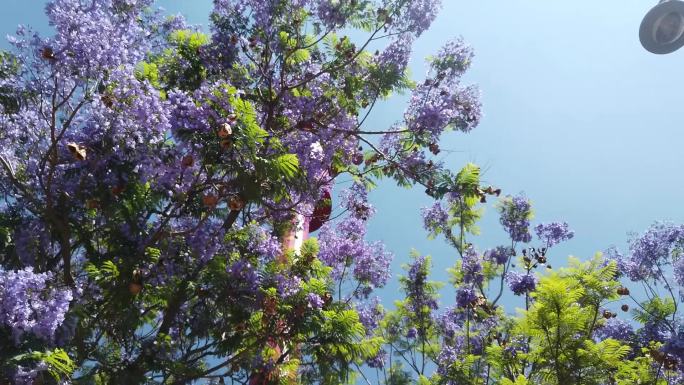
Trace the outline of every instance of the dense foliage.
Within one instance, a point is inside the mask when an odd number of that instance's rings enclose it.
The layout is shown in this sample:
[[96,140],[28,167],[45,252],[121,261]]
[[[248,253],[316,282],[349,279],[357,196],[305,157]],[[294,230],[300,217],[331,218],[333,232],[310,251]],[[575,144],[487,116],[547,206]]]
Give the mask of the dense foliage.
[[[439,0],[214,0],[210,34],[156,11],[152,0],[51,0],[45,8],[54,36],[44,37],[22,26],[11,39],[14,49],[0,54],[0,307],[0,384],[178,384],[201,383],[284,384],[314,383],[529,384],[683,384],[684,334],[678,311],[684,285],[684,227],[659,223],[632,241],[627,256],[613,249],[588,261],[571,260],[568,269],[551,269],[551,248],[574,235],[565,222],[531,225],[533,207],[524,196],[501,196],[495,208],[512,243],[481,251],[471,243],[488,197],[501,195],[501,190],[481,184],[479,167],[470,163],[457,172],[438,162],[439,140],[445,131],[470,132],[481,119],[478,90],[461,82],[474,53],[460,40],[449,41],[429,61],[429,74],[418,84],[409,78],[407,68],[413,42],[429,27],[439,11]],[[444,284],[429,281],[431,258],[415,253],[400,282],[405,295],[390,311],[372,293],[388,282],[391,254],[379,243],[365,239],[366,225],[374,212],[367,193],[383,177],[405,186],[421,186],[437,203],[424,211],[424,227],[432,236],[445,238],[458,256],[451,271],[454,307],[439,309],[438,294]],[[371,131],[363,125],[377,102],[397,92],[410,92],[410,101],[395,126]],[[644,297],[634,296],[617,279],[644,284]],[[355,182],[341,193],[332,187],[341,175]],[[501,306],[506,297],[519,297],[519,312]],[[633,322],[626,317],[628,296],[633,304]]]

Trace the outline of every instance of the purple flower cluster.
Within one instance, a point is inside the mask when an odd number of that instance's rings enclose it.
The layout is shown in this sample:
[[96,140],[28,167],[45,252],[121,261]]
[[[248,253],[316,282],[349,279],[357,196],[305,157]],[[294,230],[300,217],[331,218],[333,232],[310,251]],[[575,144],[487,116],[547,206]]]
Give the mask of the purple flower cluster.
[[362,263],[357,271],[355,268],[355,276],[361,280],[374,279],[366,282],[376,287],[382,287],[389,277],[389,262],[392,256],[377,246],[366,243],[362,238],[366,231],[364,222],[354,217],[348,217],[338,224],[335,229],[327,224],[320,230],[319,239],[320,249],[319,258],[329,266],[333,267],[333,278],[338,279],[342,278],[343,271],[349,266],[358,262]]
[[633,327],[630,323],[618,318],[609,318],[602,326],[596,330],[595,337],[599,340],[610,338],[620,341],[629,342],[633,340],[635,336],[635,332]]
[[523,274],[515,271],[507,272],[505,279],[507,284],[511,291],[516,295],[521,295],[535,291],[538,280],[536,276],[532,273],[527,273]]
[[482,283],[484,278],[482,264],[482,260],[479,254],[474,247],[469,247],[463,254],[461,268],[463,276],[463,283],[469,285],[478,285]]
[[424,256],[419,256],[412,261],[408,266],[408,276],[404,279],[404,283],[408,301],[408,306],[411,311],[417,314],[423,311],[424,307],[433,310],[439,308],[434,295],[428,291],[428,277],[430,266],[429,259]]
[[226,269],[229,277],[228,286],[231,291],[249,296],[253,296],[257,293],[262,280],[257,271],[251,263],[246,260],[240,260],[228,265]]
[[386,313],[380,304],[380,300],[376,297],[374,300],[367,303],[359,304],[356,306],[356,310],[359,316],[359,320],[364,327],[366,331],[366,336],[371,336],[377,328],[380,322]]
[[496,247],[496,248],[485,251],[484,255],[486,259],[500,265],[506,264],[510,258],[510,257],[515,255],[515,251],[511,247],[501,246]]
[[533,215],[530,201],[526,198],[522,196],[508,196],[501,199],[498,206],[498,210],[500,214],[500,222],[511,238],[515,242],[522,242],[527,243],[531,241],[531,235],[529,231],[530,221]]
[[301,290],[302,282],[301,278],[297,276],[288,277],[279,274],[275,277],[276,283],[276,287],[281,297],[286,298],[296,295]]
[[382,349],[378,351],[378,352],[375,356],[367,360],[367,363],[369,367],[374,368],[378,368],[380,369],[384,367],[387,359],[388,353],[383,349]]
[[16,271],[7,271],[0,269],[0,324],[10,328],[17,343],[25,333],[30,333],[47,341],[52,341],[58,328],[64,320],[70,304],[73,299],[72,291],[68,289],[63,289],[52,286],[51,281],[53,277],[51,273],[34,273],[32,267]]
[[436,202],[433,206],[420,209],[423,219],[424,228],[429,231],[433,233],[438,233],[443,231],[443,229],[448,228],[448,224],[449,216],[448,212],[443,208],[441,202]]
[[36,384],[36,379],[40,373],[48,370],[48,365],[43,362],[39,362],[35,367],[29,368],[18,365],[14,374],[14,385],[32,385]]
[[574,231],[571,230],[566,222],[552,222],[547,224],[538,224],[534,229],[538,238],[544,242],[547,248],[549,248],[561,242],[569,240],[574,237]]
[[633,237],[629,243],[629,255],[623,255],[613,248],[606,251],[607,258],[616,261],[620,272],[628,276],[632,281],[645,280],[662,281],[664,272],[663,267],[667,265],[673,265],[675,279],[680,286],[684,285],[684,259],[675,257],[684,247],[684,226],[665,222],[657,222],[650,227],[643,234]]
[[458,307],[462,308],[466,308],[470,306],[475,303],[478,297],[474,289],[467,287],[462,287],[457,290],[456,297],[456,303]]
[[407,67],[410,58],[412,45],[413,45],[413,37],[409,34],[401,34],[388,45],[383,52],[379,54],[375,61],[378,67],[384,71],[388,71],[396,75],[402,75]]
[[93,1],[86,3],[80,0],[52,0],[45,8],[50,23],[56,30],[55,40],[45,41],[45,46],[50,48],[55,61],[63,71],[76,72],[84,78],[98,77],[103,69],[111,69],[136,63],[142,60],[145,54],[151,47],[152,31],[144,28],[144,24],[139,22],[142,12],[153,4],[151,0],[140,0],[132,3],[128,2],[123,7],[121,1],[113,0]]
[[395,23],[393,23],[393,28],[399,30],[407,30],[413,32],[417,38],[419,36],[426,30],[427,30],[435,19],[438,13],[441,8],[442,2],[441,0],[413,0],[402,3],[405,5],[400,11],[400,15]]
[[443,131],[447,128],[453,128],[464,132],[468,132],[478,125],[481,117],[481,108],[479,90],[471,86],[461,86],[460,78],[468,67],[472,56],[472,51],[459,39],[446,45],[431,63],[431,74],[426,81],[415,88],[408,107],[405,113],[405,120],[409,129],[419,134],[428,133],[431,140],[437,140]]
[[323,299],[317,294],[315,293],[308,293],[306,297],[307,301],[308,307],[312,309],[319,310],[323,307],[324,303]]
[[255,225],[249,225],[249,232],[248,249],[253,250],[256,254],[269,260],[274,259],[282,253],[282,243],[278,238],[270,234],[264,229]]
[[[447,345],[443,345],[441,350],[437,358],[437,373],[440,375],[448,378],[451,366],[456,362],[463,357],[461,349],[453,346]],[[458,383],[451,381],[444,382],[448,385],[457,385]]]

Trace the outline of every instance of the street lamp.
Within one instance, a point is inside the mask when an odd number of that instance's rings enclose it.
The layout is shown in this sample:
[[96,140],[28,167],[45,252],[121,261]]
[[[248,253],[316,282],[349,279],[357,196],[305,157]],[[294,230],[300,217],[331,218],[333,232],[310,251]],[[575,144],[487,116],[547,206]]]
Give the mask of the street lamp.
[[661,0],[658,4],[649,11],[644,18],[641,24],[639,34],[640,40],[644,48],[650,52],[657,54],[667,54],[675,51],[684,45],[684,1],[676,0]]

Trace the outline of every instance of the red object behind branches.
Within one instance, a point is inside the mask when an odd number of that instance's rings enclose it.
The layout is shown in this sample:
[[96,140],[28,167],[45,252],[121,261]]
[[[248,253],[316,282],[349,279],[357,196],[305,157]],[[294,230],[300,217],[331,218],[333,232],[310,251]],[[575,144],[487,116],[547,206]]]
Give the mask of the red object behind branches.
[[319,229],[323,224],[329,220],[331,215],[332,209],[332,205],[331,194],[329,190],[325,190],[321,199],[317,202],[309,224],[309,233],[313,232]]

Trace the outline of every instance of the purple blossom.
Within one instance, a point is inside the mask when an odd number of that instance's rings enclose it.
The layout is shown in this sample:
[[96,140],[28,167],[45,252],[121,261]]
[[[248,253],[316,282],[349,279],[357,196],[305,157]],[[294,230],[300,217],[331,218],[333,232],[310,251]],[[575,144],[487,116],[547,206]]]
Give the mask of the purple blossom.
[[440,0],[413,0],[405,2],[397,22],[393,24],[393,27],[398,30],[407,30],[413,32],[416,36],[420,36],[425,30],[427,30],[435,19],[441,7],[442,1]]
[[282,253],[282,242],[276,237],[270,234],[264,229],[255,225],[248,226],[249,233],[248,246],[247,244],[248,249],[252,250],[258,255],[264,257],[268,260],[273,260]]
[[366,336],[371,336],[377,328],[380,322],[386,313],[380,304],[380,300],[376,297],[373,301],[366,303],[356,305],[356,309],[359,316],[359,320],[364,327],[366,331]]
[[412,45],[413,45],[413,37],[409,34],[401,34],[388,45],[385,49],[376,59],[376,64],[383,70],[399,75],[403,74],[408,64],[410,58]]
[[572,239],[574,235],[574,231],[571,230],[566,222],[553,222],[546,224],[538,224],[535,228],[535,232],[538,238],[544,242],[547,248],[552,247],[558,243]]
[[52,341],[58,327],[62,324],[69,309],[69,305],[73,298],[71,290],[52,287],[51,281],[53,277],[51,273],[34,273],[31,267],[16,271],[7,271],[0,269],[0,325],[5,325],[11,329],[17,343],[25,333],[31,333],[47,341]]
[[485,251],[484,255],[486,259],[496,263],[497,264],[502,265],[507,263],[511,256],[514,256],[515,254],[514,250],[511,247],[501,246],[496,247],[496,248]]
[[368,191],[365,186],[359,183],[355,183],[348,189],[343,190],[340,194],[341,202],[342,206],[349,211],[351,215],[363,221],[369,220],[375,213],[375,209],[368,201]]
[[463,254],[461,269],[463,274],[463,280],[465,284],[472,285],[477,285],[481,284],[484,278],[482,270],[482,260],[477,252],[473,247],[469,247]]
[[261,283],[259,275],[253,265],[248,260],[239,260],[227,266],[226,270],[230,278],[228,282],[228,286],[232,291],[243,292],[247,295],[255,295]]
[[505,280],[508,286],[513,292],[516,295],[521,295],[535,291],[538,280],[536,276],[531,273],[527,273],[523,274],[515,271],[511,271],[506,274]]
[[430,64],[431,72],[426,81],[415,88],[404,116],[408,128],[419,134],[428,133],[431,140],[437,140],[443,131],[448,128],[453,128],[463,132],[468,132],[478,125],[481,117],[481,107],[478,88],[470,86],[461,86],[460,78],[468,67],[472,56],[472,52],[460,39],[451,42],[444,46]]
[[280,274],[275,276],[276,283],[276,287],[279,293],[283,298],[287,298],[296,295],[301,289],[302,284],[302,280],[299,276],[286,277]]
[[307,301],[308,307],[312,309],[319,310],[323,307],[324,303],[323,299],[317,294],[315,293],[308,293],[306,297]]
[[382,349],[378,351],[378,352],[375,356],[367,360],[367,363],[369,367],[374,368],[383,368],[385,365],[387,359],[388,353],[383,349]]
[[511,238],[515,242],[522,242],[527,243],[531,241],[531,235],[529,231],[530,221],[533,215],[530,201],[526,198],[522,196],[508,196],[501,199],[497,208],[500,214],[500,222]]
[[411,311],[417,314],[423,311],[425,308],[433,310],[437,309],[438,305],[435,296],[430,290],[430,286],[427,280],[430,267],[430,262],[428,258],[424,256],[418,256],[408,267],[408,276],[402,279],[405,288],[408,301],[408,306]]
[[466,308],[472,305],[476,301],[478,297],[475,291],[471,288],[458,288],[456,295],[456,302],[458,307],[462,308]]
[[[365,221],[353,216],[344,219],[334,228],[329,225],[323,226],[320,231],[319,238],[320,251],[319,258],[327,265],[333,268],[332,277],[336,279],[341,279],[344,271],[352,271],[353,277],[365,287],[370,289],[384,286],[390,276],[389,268],[392,254],[386,251],[380,242],[370,244],[365,242],[363,238],[366,232]],[[353,265],[353,269],[348,268]]]
[[596,330],[595,336],[599,340],[610,338],[625,342],[629,342],[632,341],[635,335],[634,328],[630,323],[618,318],[609,318],[602,326]]
[[449,215],[447,211],[443,208],[441,202],[436,202],[432,207],[426,208],[421,208],[421,213],[423,218],[424,228],[429,231],[434,233],[438,233],[444,231],[443,229],[448,228],[448,223]]
[[448,345],[443,345],[441,350],[438,356],[437,361],[438,366],[437,373],[443,376],[448,375],[450,367],[459,359],[460,353],[455,347]]
[[684,269],[681,265],[681,259],[675,259],[676,254],[682,251],[684,246],[684,226],[665,222],[657,222],[647,229],[643,234],[634,236],[629,243],[629,254],[625,256],[616,249],[612,248],[606,251],[606,259],[615,260],[621,273],[625,274],[633,281],[648,279],[657,281],[663,279],[664,266],[673,264],[675,279],[681,287],[684,283]]
[[37,363],[35,367],[29,368],[18,365],[14,374],[14,385],[34,385],[39,374],[48,370],[48,366],[45,362],[41,362]]

